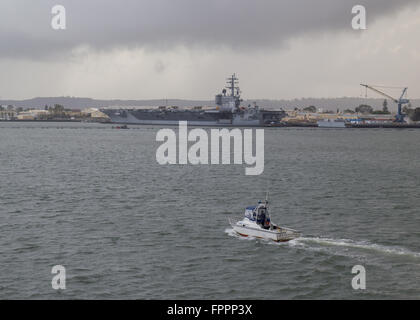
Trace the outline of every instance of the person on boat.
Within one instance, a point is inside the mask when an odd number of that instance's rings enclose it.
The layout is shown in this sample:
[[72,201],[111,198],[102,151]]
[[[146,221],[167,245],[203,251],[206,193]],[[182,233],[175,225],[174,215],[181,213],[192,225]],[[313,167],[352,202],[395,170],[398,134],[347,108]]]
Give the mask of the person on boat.
[[270,217],[268,212],[267,211],[267,206],[266,208],[267,201],[265,205],[262,204],[262,201],[258,201],[258,205],[256,208],[256,223],[260,226],[265,229],[270,229],[271,225]]
[[265,208],[258,208],[257,219],[257,224],[261,226],[262,227],[264,227],[265,222],[266,218],[266,215]]
[[267,215],[263,225],[264,230],[265,229],[270,229],[271,225],[270,217]]
[[265,210],[262,210],[261,215],[261,226],[264,228],[266,220],[266,217]]

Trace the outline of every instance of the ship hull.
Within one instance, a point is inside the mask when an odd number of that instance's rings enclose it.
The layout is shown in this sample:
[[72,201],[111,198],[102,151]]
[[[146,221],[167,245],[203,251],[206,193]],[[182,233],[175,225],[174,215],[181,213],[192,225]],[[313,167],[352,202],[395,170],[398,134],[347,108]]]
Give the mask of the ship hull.
[[229,127],[260,127],[265,126],[267,121],[272,122],[278,122],[284,117],[283,112],[277,112],[269,111],[265,113],[261,112],[258,116],[251,117],[247,117],[242,114],[235,114],[219,112],[180,111],[175,111],[161,112],[154,110],[103,109],[101,111],[107,115],[112,123],[119,124],[152,125],[178,125],[180,121],[187,121],[189,126],[206,126]]

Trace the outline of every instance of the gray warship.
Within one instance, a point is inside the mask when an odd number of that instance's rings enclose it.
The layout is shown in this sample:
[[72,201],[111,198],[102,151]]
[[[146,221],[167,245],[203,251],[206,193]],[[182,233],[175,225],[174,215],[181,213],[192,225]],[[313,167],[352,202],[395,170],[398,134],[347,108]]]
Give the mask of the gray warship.
[[232,76],[227,79],[227,87],[223,89],[221,94],[217,94],[215,98],[216,108],[210,108],[198,107],[188,108],[170,107],[166,106],[147,108],[117,108],[113,107],[107,108],[103,108],[99,110],[107,115],[112,123],[123,124],[165,125],[178,125],[180,121],[187,121],[190,126],[230,126],[237,127],[241,126],[250,127],[272,126],[280,123],[286,114],[283,110],[277,111],[265,110],[256,105],[241,106],[242,100],[240,96],[241,91],[238,86],[238,79],[234,73]]

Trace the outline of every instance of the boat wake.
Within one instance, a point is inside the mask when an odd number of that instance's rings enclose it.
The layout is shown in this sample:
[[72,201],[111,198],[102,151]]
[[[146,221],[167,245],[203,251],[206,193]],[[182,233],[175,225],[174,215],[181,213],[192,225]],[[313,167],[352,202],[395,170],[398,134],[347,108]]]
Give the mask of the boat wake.
[[244,237],[237,234],[233,229],[229,228],[224,231],[229,235],[240,239],[251,240],[256,240],[265,242],[271,244],[283,246],[289,246],[294,248],[315,251],[327,252],[336,255],[353,256],[351,250],[359,252],[374,252],[386,255],[392,255],[405,256],[413,258],[420,258],[420,252],[414,252],[405,248],[394,246],[389,246],[372,243],[368,241],[356,241],[349,239],[338,239],[318,237],[302,237],[283,243],[278,243],[267,240],[262,240],[251,237]]
[[356,241],[349,239],[337,239],[317,237],[302,237],[297,239],[290,241],[292,246],[309,245],[314,244],[320,247],[340,247],[348,249],[356,249],[368,251],[374,251],[385,254],[399,255],[403,255],[410,256],[416,258],[420,258],[420,253],[411,251],[402,247],[381,245],[369,242],[370,241]]

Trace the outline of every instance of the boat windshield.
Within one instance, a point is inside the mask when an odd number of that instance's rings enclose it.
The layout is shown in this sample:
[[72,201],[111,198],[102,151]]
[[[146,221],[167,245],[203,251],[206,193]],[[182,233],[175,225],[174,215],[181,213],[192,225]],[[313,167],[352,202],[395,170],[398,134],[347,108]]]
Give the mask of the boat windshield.
[[252,221],[255,221],[255,211],[256,207],[254,206],[250,206],[252,207],[247,207],[245,211],[245,217]]

